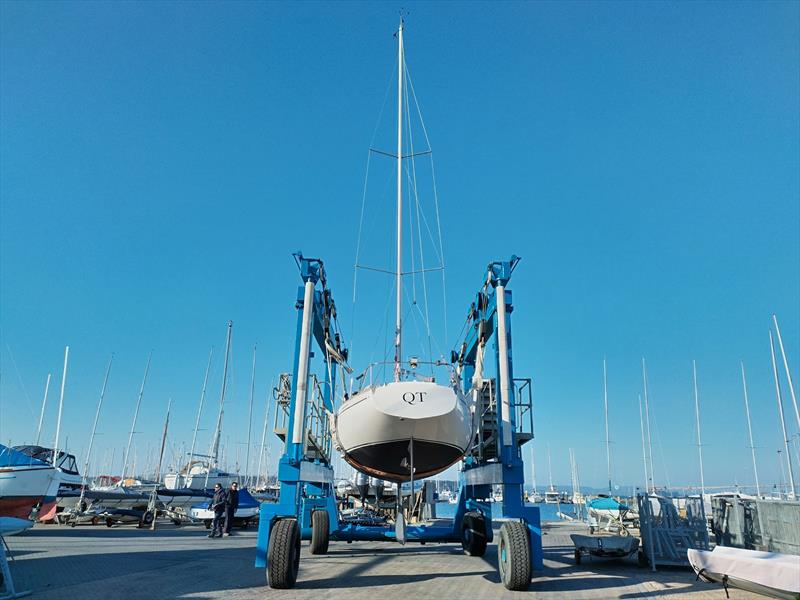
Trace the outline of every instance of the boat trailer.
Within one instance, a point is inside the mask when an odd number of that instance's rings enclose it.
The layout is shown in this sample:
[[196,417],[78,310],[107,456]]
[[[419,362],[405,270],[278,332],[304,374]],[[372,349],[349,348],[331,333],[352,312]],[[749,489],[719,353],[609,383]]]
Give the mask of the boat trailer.
[[[464,388],[475,400],[475,442],[462,463],[455,518],[428,524],[353,524],[340,519],[335,492],[329,414],[333,413],[337,376],[348,372],[347,352],[336,324],[336,307],[327,284],[323,261],[294,253],[302,281],[295,306],[298,311],[292,382],[284,381],[284,400],[279,398],[274,430],[285,446],[279,462],[277,477],[280,488],[278,503],[261,503],[255,566],[265,568],[269,587],[283,589],[294,587],[299,569],[301,540],[310,540],[311,554],[326,554],[331,541],[372,541],[461,543],[467,555],[483,556],[494,535],[491,498],[494,485],[503,485],[503,501],[494,505],[501,521],[498,545],[498,566],[503,584],[510,590],[527,590],[533,571],[544,568],[539,508],[523,505],[524,469],[521,447],[533,438],[531,380],[513,378],[510,326],[511,291],[506,288],[519,257],[489,264],[476,299],[469,308],[466,338],[450,358]],[[494,338],[495,378],[484,378],[486,344]],[[318,374],[310,369],[317,350],[323,363]]]

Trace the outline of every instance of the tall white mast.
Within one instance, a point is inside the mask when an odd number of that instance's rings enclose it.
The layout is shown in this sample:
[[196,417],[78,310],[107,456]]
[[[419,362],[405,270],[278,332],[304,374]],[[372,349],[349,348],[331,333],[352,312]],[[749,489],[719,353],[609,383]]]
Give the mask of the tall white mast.
[[403,97],[404,66],[403,45],[403,22],[401,18],[397,38],[398,36],[398,94],[397,117],[397,194],[396,273],[396,320],[395,343],[395,357],[394,380],[399,382],[401,369],[401,321],[402,299],[402,174],[402,119]]
[[791,494],[790,499],[795,499],[796,495],[791,456],[789,449],[789,440],[786,429],[782,402],[782,398],[775,354],[774,342],[771,329],[769,332],[771,355],[776,392],[780,420],[782,431],[788,471]]
[[46,383],[43,401],[38,424],[36,439],[35,445],[39,445],[42,427],[43,423],[43,419],[48,396],[49,387],[51,379],[51,375],[52,374],[48,373]]
[[701,433],[699,411],[699,397],[697,383],[696,361],[692,360],[693,374],[693,385],[695,405],[697,434],[700,469],[701,499],[705,495],[704,476],[704,471],[702,450]]
[[210,352],[202,388],[199,404],[193,436],[190,449],[189,458],[184,479],[184,487],[189,487],[189,478],[193,460],[196,441],[196,437],[202,412],[202,410],[206,393],[207,385],[213,354],[213,345]]
[[253,353],[253,358],[251,384],[251,388],[249,402],[248,427],[247,443],[245,463],[245,482],[249,487],[250,481],[250,447],[251,441],[252,419],[253,406],[255,386],[256,358],[256,352],[257,346],[254,344]]
[[108,380],[113,361],[113,355],[112,353],[104,378],[97,407],[85,461],[81,487],[81,492],[77,506],[82,513],[81,507],[85,496],[85,491],[90,465],[91,454],[96,433],[97,424],[99,420],[99,416],[104,398]]
[[550,450],[550,445],[548,442],[547,447],[548,463],[549,485],[549,490],[552,491],[554,490],[552,475],[551,455]]
[[536,494],[537,486],[536,479],[535,456],[533,442],[531,439],[530,453],[531,455],[531,463],[532,483],[534,495]]
[[611,470],[610,447],[609,432],[608,409],[607,376],[607,366],[605,356],[603,362],[604,401],[605,432],[606,438],[607,468],[608,484],[609,493],[612,493]]
[[58,414],[52,461],[54,467],[58,467],[59,442],[62,414],[68,363],[69,346],[65,346],[65,352],[59,403]]
[[642,358],[643,379],[645,406],[645,413],[647,436],[647,442],[649,453],[649,465],[650,487],[653,492],[655,492],[654,473],[651,432],[649,414],[649,396],[645,357]]
[[[256,489],[259,487],[259,483],[261,479],[262,467],[262,463],[264,456],[266,436],[271,406],[269,399],[269,395],[268,393],[265,405],[265,415],[261,439],[258,463],[256,474],[256,481],[255,485]],[[265,487],[268,482],[265,481]]]
[[646,494],[649,494],[649,479],[646,448],[645,435],[645,429],[644,425],[641,393],[638,396],[640,419],[641,435],[642,443],[643,459],[645,482],[645,490]]
[[747,386],[743,361],[740,361],[742,376],[743,388],[749,437],[756,487],[757,497],[760,497],[760,489],[755,452],[755,447],[753,441],[751,422],[747,389]]
[[224,359],[220,400],[220,405],[211,448],[209,454],[211,458],[211,465],[207,468],[204,488],[207,487],[211,466],[217,467],[218,463],[219,446],[221,434],[222,421],[224,413],[224,402],[226,390],[228,371],[232,331],[232,321],[228,321],[226,344]]
[[785,352],[779,327],[776,315],[773,313],[773,321],[775,325],[778,342],[781,353],[793,406],[795,412],[798,428],[800,428],[800,410],[799,410],[792,379],[787,357]]
[[[125,476],[129,458],[131,445],[139,412],[144,390],[151,362],[152,352],[151,352],[146,363],[146,367],[140,389],[135,410],[132,424],[126,449],[124,455],[121,476],[121,485],[124,485]],[[136,474],[134,468],[134,476]]]

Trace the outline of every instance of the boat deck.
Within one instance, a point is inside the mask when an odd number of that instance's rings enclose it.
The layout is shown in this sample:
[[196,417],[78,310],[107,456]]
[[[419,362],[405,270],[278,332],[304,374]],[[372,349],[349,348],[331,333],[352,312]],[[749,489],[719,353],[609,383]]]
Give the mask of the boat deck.
[[[725,597],[721,587],[696,581],[691,569],[661,569],[656,572],[637,566],[635,559],[618,562],[585,561],[576,567],[569,534],[586,530],[572,523],[545,523],[545,570],[535,575],[529,592],[508,592],[498,581],[496,546],[491,544],[484,558],[466,557],[457,544],[398,545],[367,542],[349,544],[332,541],[328,555],[314,557],[308,553],[308,542],[304,542],[297,588],[289,591],[272,590],[265,585],[264,570],[253,568],[255,530],[237,530],[231,538],[208,539],[204,527],[160,525],[155,532],[128,527],[80,526],[73,528],[41,524],[24,534],[6,539],[15,561],[11,568],[18,590],[31,589],[36,599],[68,600],[182,598],[239,600],[252,598],[371,599],[375,598],[408,600],[409,596],[444,598],[563,598],[578,599],[662,597],[718,600]],[[762,597],[731,588],[731,599],[754,599]]]

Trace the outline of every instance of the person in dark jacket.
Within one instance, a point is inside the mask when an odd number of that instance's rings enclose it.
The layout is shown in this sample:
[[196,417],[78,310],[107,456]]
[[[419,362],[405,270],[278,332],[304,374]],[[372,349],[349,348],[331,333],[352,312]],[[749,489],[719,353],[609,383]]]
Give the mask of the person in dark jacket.
[[234,481],[227,492],[226,505],[225,525],[224,530],[226,536],[231,536],[231,530],[235,514],[239,504],[239,498],[238,483]]
[[223,536],[223,528],[226,511],[227,493],[218,482],[214,487],[214,494],[208,508],[214,512],[214,517],[212,523],[212,530],[208,537],[211,538]]

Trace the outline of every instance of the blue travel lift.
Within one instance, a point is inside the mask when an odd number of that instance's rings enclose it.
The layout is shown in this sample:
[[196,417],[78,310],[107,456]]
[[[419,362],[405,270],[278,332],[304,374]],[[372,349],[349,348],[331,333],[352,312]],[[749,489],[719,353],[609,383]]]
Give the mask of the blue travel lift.
[[[284,450],[278,465],[279,496],[278,503],[261,503],[255,567],[266,568],[270,588],[293,588],[298,575],[301,540],[310,540],[311,554],[327,554],[329,541],[399,541],[459,543],[472,556],[484,556],[488,543],[493,541],[492,506],[489,502],[495,485],[502,485],[503,497],[499,511],[502,522],[498,544],[498,560],[501,579],[509,590],[527,590],[533,570],[542,570],[543,562],[539,508],[524,506],[522,445],[533,438],[530,380],[513,379],[510,326],[511,292],[505,288],[520,258],[490,264],[475,303],[469,308],[467,337],[451,358],[464,386],[476,399],[476,442],[462,465],[456,513],[452,521],[440,520],[430,525],[382,526],[341,523],[337,508],[331,462],[331,436],[327,414],[332,413],[337,371],[346,370],[347,351],[336,328],[336,308],[326,281],[323,261],[294,254],[303,283],[299,288],[296,306],[298,315],[293,372],[295,376],[287,400],[279,404],[285,419],[276,419],[276,433],[284,440]],[[493,339],[496,378],[484,379],[485,352],[488,342]],[[322,381],[311,372],[312,342],[323,358]]]

